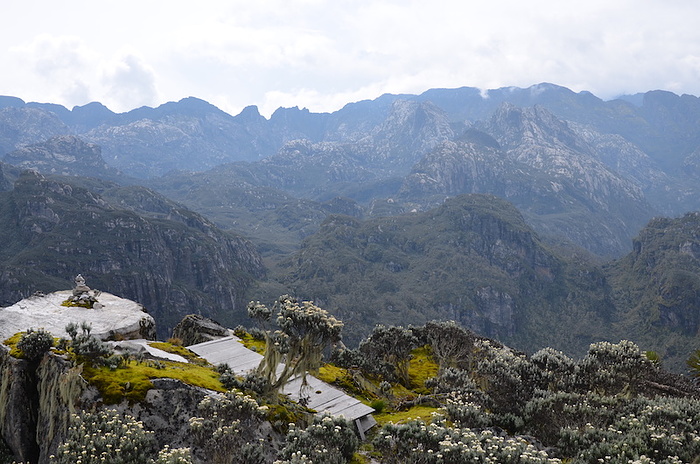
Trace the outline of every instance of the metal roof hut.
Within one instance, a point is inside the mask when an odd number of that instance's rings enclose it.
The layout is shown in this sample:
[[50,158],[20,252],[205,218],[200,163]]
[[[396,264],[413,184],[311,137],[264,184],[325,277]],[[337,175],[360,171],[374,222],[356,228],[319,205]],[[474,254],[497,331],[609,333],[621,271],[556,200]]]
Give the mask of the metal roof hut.
[[[354,422],[362,439],[364,439],[366,431],[375,425],[376,421],[372,415],[374,409],[334,387],[310,375],[307,375],[308,389],[311,393],[305,406],[316,411],[319,415],[327,413],[335,417],[343,417],[347,420]],[[264,356],[245,347],[239,338],[234,336],[230,336],[193,345],[186,347],[214,365],[225,363],[238,375],[244,374],[256,368]],[[302,380],[299,376],[290,380],[283,388],[283,392],[293,400],[300,401],[299,394]]]

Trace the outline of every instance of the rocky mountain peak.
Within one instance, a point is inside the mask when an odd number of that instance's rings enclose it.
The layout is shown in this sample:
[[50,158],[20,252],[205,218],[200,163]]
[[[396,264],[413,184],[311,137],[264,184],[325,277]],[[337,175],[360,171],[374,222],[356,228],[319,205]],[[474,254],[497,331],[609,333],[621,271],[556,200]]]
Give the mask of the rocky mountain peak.
[[79,175],[89,177],[112,177],[117,175],[117,171],[107,165],[102,157],[100,146],[86,142],[74,135],[60,135],[39,143],[26,146],[5,155],[3,161],[25,169],[34,169],[44,173],[67,175]]
[[259,122],[266,119],[259,113],[259,108],[255,105],[251,105],[244,108],[236,117],[236,119],[243,123],[248,122],[253,122],[251,123]]
[[574,131],[570,129],[567,123],[559,119],[544,107],[538,105],[531,107],[518,107],[508,103],[503,103],[488,121],[481,128],[486,132],[495,136],[499,143],[506,149],[512,149],[524,144],[557,146],[562,145],[582,151],[588,150],[585,144],[578,140]]
[[427,153],[441,143],[455,137],[446,113],[430,102],[421,102],[405,100],[397,100],[392,103],[388,117],[375,129],[373,133],[359,143],[372,145],[373,157],[377,162],[387,164],[396,172],[408,171],[412,165]]
[[43,141],[54,136],[72,132],[54,113],[38,108],[22,107],[7,107],[0,109],[0,156],[22,146]]
[[85,105],[74,107],[70,113],[69,120],[65,121],[78,132],[84,132],[92,129],[100,125],[117,119],[117,115],[104,105],[98,102],[92,102]]

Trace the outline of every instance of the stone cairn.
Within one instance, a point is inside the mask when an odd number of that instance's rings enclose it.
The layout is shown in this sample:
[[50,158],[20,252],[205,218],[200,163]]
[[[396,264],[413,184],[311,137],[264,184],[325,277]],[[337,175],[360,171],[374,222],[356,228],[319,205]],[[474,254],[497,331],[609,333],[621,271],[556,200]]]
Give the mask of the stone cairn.
[[72,291],[72,296],[65,302],[72,306],[77,306],[89,308],[99,309],[103,306],[97,301],[97,298],[101,292],[97,290],[91,290],[85,283],[84,277],[79,273],[75,278],[75,286]]

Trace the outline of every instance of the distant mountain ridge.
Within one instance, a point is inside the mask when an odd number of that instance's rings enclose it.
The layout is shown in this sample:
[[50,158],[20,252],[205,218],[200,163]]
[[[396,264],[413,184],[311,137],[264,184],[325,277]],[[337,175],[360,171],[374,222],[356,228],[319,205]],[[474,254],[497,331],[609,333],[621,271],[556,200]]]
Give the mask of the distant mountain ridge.
[[[27,104],[12,98],[0,99],[0,145],[21,147],[4,155],[5,162],[46,172],[87,175],[54,163],[77,154],[53,152],[51,163],[25,150],[63,132],[72,132],[85,141],[97,144],[108,167],[155,186],[189,207],[205,213],[223,227],[239,226],[246,231],[262,221],[236,213],[235,224],[226,219],[231,204],[224,197],[216,209],[203,205],[192,193],[203,188],[225,191],[237,184],[242,203],[255,203],[258,189],[279,189],[278,198],[292,197],[321,202],[345,196],[361,204],[369,215],[380,215],[433,207],[450,195],[462,193],[493,193],[516,203],[539,232],[549,236],[559,236],[603,256],[618,256],[629,249],[630,240],[644,223],[657,214],[677,214],[700,208],[699,163],[695,162],[700,145],[694,131],[685,132],[700,115],[697,98],[654,92],[643,95],[641,107],[623,100],[605,102],[586,92],[577,93],[551,84],[541,84],[525,89],[510,88],[481,92],[471,88],[430,90],[420,95],[385,95],[375,100],[352,103],[337,112],[318,114],[296,108],[278,109],[268,121],[252,106],[233,117],[203,101],[192,97],[153,108],[141,108],[118,115],[96,103],[68,110],[57,105]],[[455,186],[473,181],[455,179],[456,172],[441,174],[442,178],[453,178],[450,192],[434,185],[435,166],[428,168],[449,141],[458,145],[468,131],[473,138],[475,128],[497,142],[501,151],[491,153],[479,143],[470,148],[481,162],[472,190],[454,190]],[[228,176],[196,176],[192,178],[219,178],[217,186],[200,186],[185,192],[178,187],[192,182],[178,180],[209,169],[228,172]],[[668,155],[666,145],[658,145],[668,130],[675,134],[670,146],[695,147],[684,157],[678,152]],[[132,183],[104,170],[93,169],[88,175]],[[312,226],[317,228],[324,216],[313,213]],[[152,179],[169,171],[170,176]],[[421,172],[429,177],[418,181]],[[634,133],[632,139],[620,134]],[[457,167],[446,163],[445,170]]]
[[[443,111],[453,124],[486,119],[504,102],[523,107],[538,105],[545,107],[559,118],[591,126],[601,133],[619,134],[649,154],[666,169],[679,169],[683,159],[700,145],[700,137],[695,130],[700,119],[700,98],[689,95],[678,96],[670,92],[657,90],[636,96],[632,101],[642,101],[638,106],[623,98],[605,102],[589,92],[576,93],[566,88],[552,84],[542,83],[526,88],[507,87],[485,91],[469,87],[453,89],[431,89],[419,95],[384,95],[374,100],[350,103],[334,113],[312,113],[305,109],[293,108],[279,108],[268,120],[259,115],[256,106],[245,108],[238,116],[231,116],[205,101],[191,97],[152,108],[145,107],[118,114],[95,102],[69,110],[59,105],[52,104],[26,103],[16,97],[0,97],[0,110],[38,109],[52,114],[75,134],[83,134],[104,126],[128,126],[142,120],[159,121],[163,124],[175,115],[186,115],[193,120],[210,118],[217,123],[224,123],[231,129],[249,129],[257,125],[258,131],[244,130],[238,133],[241,142],[256,143],[238,151],[230,161],[258,159],[271,154],[286,141],[303,138],[313,141],[341,141],[356,140],[386,119],[394,101],[430,102]],[[258,151],[251,159],[251,147],[257,147]],[[96,131],[92,137],[105,136],[101,131]]]

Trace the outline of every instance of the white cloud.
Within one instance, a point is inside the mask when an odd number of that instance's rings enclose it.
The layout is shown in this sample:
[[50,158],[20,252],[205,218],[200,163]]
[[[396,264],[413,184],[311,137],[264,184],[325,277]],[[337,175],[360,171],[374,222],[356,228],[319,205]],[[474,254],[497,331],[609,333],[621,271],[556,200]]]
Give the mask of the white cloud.
[[89,99],[90,92],[88,83],[91,67],[90,63],[94,58],[91,52],[80,38],[75,36],[52,36],[48,34],[40,34],[27,43],[20,44],[10,49],[10,61],[15,63],[14,67],[8,67],[19,80],[17,84],[21,89],[25,89],[30,97],[42,95],[46,99],[50,98],[57,102],[74,101],[82,99]]
[[119,110],[126,110],[142,106],[151,106],[158,103],[158,94],[156,89],[154,72],[138,57],[132,54],[128,54],[113,63],[109,64],[102,81],[106,91],[104,103]]
[[314,111],[331,111],[354,99],[373,98],[383,93],[421,92],[433,87],[475,86],[481,88],[530,85],[545,81],[592,92],[606,99],[622,93],[664,88],[680,93],[700,94],[700,28],[696,27],[700,4],[693,0],[591,0],[573,3],[550,0],[471,2],[452,0],[262,0],[257,2],[213,0],[196,4],[175,0],[168,2],[93,2],[77,0],[75,9],[47,0],[38,0],[39,5],[14,2],[6,12],[16,20],[0,31],[0,41],[9,47],[0,49],[0,61],[14,71],[0,75],[0,93],[70,104],[85,104],[87,98],[99,100],[120,111],[144,104],[150,105],[191,95],[201,97],[227,110],[257,103],[268,116],[278,105],[307,107]]

